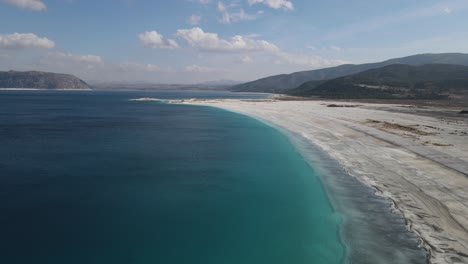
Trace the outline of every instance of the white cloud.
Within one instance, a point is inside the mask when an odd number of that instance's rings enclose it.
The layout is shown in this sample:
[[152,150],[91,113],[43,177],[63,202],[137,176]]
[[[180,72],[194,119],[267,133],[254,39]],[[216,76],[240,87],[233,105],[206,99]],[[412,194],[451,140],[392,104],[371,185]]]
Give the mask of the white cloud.
[[0,48],[11,48],[15,49],[34,48],[51,49],[55,47],[55,43],[47,38],[41,38],[36,35],[32,33],[14,33],[12,34],[0,34]]
[[249,38],[253,39],[260,38],[261,36],[261,34],[253,33],[248,34],[243,36]]
[[325,46],[316,46],[310,45],[306,47],[306,48],[313,51],[322,52],[328,52],[332,51],[336,52],[340,52],[344,49],[340,47],[335,45]]
[[252,58],[249,56],[245,56],[236,61],[235,62],[242,64],[249,64],[254,62]]
[[266,5],[271,8],[276,9],[283,9],[290,10],[294,9],[293,3],[291,1],[285,0],[248,0],[249,5],[252,5],[260,3]]
[[202,73],[215,72],[222,71],[219,69],[213,68],[197,65],[192,65],[185,67],[185,71],[195,73]]
[[138,35],[138,36],[140,40],[143,44],[144,45],[151,48],[168,49],[174,49],[179,48],[179,46],[175,40],[171,39],[165,39],[162,35],[155,31],[147,31],[143,33]]
[[57,52],[49,54],[49,58],[52,58],[58,60],[64,61],[68,61],[80,63],[102,63],[103,61],[101,57],[96,55],[83,55],[67,53],[60,52]]
[[241,9],[237,12],[231,12],[228,7],[221,2],[218,2],[218,3],[217,7],[222,16],[221,20],[220,20],[222,23],[229,24],[241,21],[248,20],[255,20],[259,15],[263,14],[263,11],[258,11],[257,14],[250,14],[246,13],[243,9]]
[[37,11],[46,10],[47,8],[45,4],[42,1],[38,0],[0,0],[2,2],[8,3],[8,4],[16,6],[22,8],[26,8],[31,9]]
[[119,69],[128,72],[136,71],[139,72],[172,72],[173,70],[169,68],[165,68],[158,65],[152,64],[131,63],[130,63],[122,63],[118,65]]
[[[346,61],[325,59],[319,56],[313,56],[301,54],[293,54],[283,51],[275,45],[264,40],[259,40],[244,36],[237,35],[229,39],[222,39],[215,33],[204,32],[201,28],[196,27],[191,29],[181,29],[177,31],[176,35],[182,38],[188,42],[188,44],[203,51],[234,52],[242,53],[258,51],[259,52],[267,52],[269,57],[272,58],[275,64],[284,65],[293,65],[317,68],[334,66],[346,63]],[[253,61],[251,57],[245,54],[242,55],[244,56],[232,62],[244,64],[252,63]],[[335,46],[330,46],[328,49],[338,51],[342,49]],[[194,66],[192,70],[202,72],[202,71]]]
[[191,0],[192,2],[196,2],[202,4],[208,4],[212,2],[212,0]]
[[27,64],[21,63],[22,66],[26,66],[30,70],[41,70],[55,72],[66,72],[80,76],[84,74],[88,74],[92,72],[99,75],[106,66],[106,64],[100,56],[92,55],[86,55],[76,54],[54,51],[55,52],[50,52],[40,56],[37,61],[32,61]]
[[218,34],[205,32],[199,27],[196,27],[191,29],[179,29],[176,34],[177,36],[182,38],[188,42],[191,46],[199,49],[203,51],[233,52],[246,51],[268,51],[272,52],[280,50],[277,46],[271,43],[264,40],[257,40],[253,39],[243,36],[237,35],[229,39],[223,39],[219,38]]
[[445,7],[444,10],[444,12],[448,14],[452,13],[452,11],[449,7]]
[[200,22],[202,18],[201,16],[196,15],[192,15],[188,18],[190,19],[188,20],[191,25],[198,25]]
[[222,20],[220,20],[224,23],[230,23],[230,16],[228,12],[226,7],[225,6],[222,2],[218,2],[217,9],[218,7],[218,12],[219,10],[222,14]]

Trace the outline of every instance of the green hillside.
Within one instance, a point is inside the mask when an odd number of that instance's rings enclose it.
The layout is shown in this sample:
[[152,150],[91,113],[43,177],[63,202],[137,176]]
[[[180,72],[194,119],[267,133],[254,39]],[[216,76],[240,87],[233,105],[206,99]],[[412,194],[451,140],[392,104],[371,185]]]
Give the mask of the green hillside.
[[315,70],[298,72],[294,73],[271,76],[254,81],[232,86],[229,90],[239,92],[259,92],[284,93],[299,86],[308,81],[320,81],[333,79],[369,70],[383,67],[388,65],[399,64],[405,64],[417,66],[427,64],[449,64],[464,65],[468,66],[468,54],[456,53],[444,53],[442,54],[422,54],[399,58],[391,59],[383,62],[362,64],[358,65],[347,64],[334,67]]
[[463,97],[468,95],[468,66],[444,64],[430,64],[419,66],[396,64],[370,70],[360,73],[335,79],[321,83],[314,81],[305,83],[297,88],[290,91],[289,94],[300,96],[316,96],[330,98],[367,98],[372,99],[393,98],[416,99],[439,99],[459,97]]

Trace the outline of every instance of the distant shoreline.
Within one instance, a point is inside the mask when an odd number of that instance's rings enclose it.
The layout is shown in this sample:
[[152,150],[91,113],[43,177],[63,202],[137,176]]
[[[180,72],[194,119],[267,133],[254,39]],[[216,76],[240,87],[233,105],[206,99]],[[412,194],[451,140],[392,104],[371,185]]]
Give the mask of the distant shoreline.
[[44,89],[30,88],[0,88],[0,90],[11,91],[17,90],[22,91],[31,91],[42,90]]
[[0,88],[0,91],[92,91],[92,89],[48,89],[30,88]]

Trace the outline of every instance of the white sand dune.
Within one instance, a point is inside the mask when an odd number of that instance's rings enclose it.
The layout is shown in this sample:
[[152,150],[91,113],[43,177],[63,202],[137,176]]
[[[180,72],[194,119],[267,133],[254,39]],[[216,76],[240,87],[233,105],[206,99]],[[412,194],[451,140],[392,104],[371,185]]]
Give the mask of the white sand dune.
[[466,117],[453,115],[449,117],[437,113],[442,109],[415,109],[407,106],[358,103],[359,106],[347,107],[326,107],[333,103],[342,106],[344,103],[317,101],[237,100],[214,100],[208,101],[198,100],[184,103],[213,106],[248,115],[303,136],[338,160],[349,173],[363,182],[377,189],[378,193],[394,201],[397,207],[408,221],[409,227],[421,237],[430,253],[431,263],[468,263],[468,126]]

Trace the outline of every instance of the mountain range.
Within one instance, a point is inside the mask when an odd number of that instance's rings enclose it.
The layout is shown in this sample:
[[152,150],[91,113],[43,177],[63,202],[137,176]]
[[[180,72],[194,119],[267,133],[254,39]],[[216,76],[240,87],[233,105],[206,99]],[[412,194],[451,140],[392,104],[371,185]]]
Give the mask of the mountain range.
[[350,75],[319,83],[316,81],[307,82],[295,89],[287,91],[288,94],[303,96],[316,96],[328,98],[339,98],[354,99],[361,98],[384,99],[441,99],[456,98],[468,96],[468,66],[447,64],[427,64],[420,66],[416,66],[401,64],[395,64],[375,69],[369,70],[356,74]]
[[232,86],[229,90],[237,92],[256,92],[279,93],[283,93],[296,88],[307,82],[314,81],[316,86],[326,81],[341,77],[355,74],[369,70],[396,64],[403,64],[417,66],[428,64],[443,64],[468,65],[468,54],[458,53],[442,53],[440,54],[422,54],[399,58],[392,59],[381,62],[361,64],[348,64],[327,68],[315,70],[297,72],[289,74],[276,75],[264,78],[254,81]]
[[[136,89],[203,90],[228,90],[236,92],[258,92],[279,93],[300,96],[310,96],[332,98],[370,98],[440,99],[449,98],[468,98],[468,54],[456,53],[445,53],[441,54],[423,54],[387,60],[382,62],[361,64],[357,65],[349,64],[328,68],[273,76],[242,84],[232,85],[234,81],[224,80],[194,85],[176,85],[137,83],[97,83],[92,86],[98,89]],[[57,89],[77,89],[86,90],[93,89],[86,82],[72,75],[33,71],[22,72],[16,71],[0,71],[0,88],[30,88],[46,90]]]

